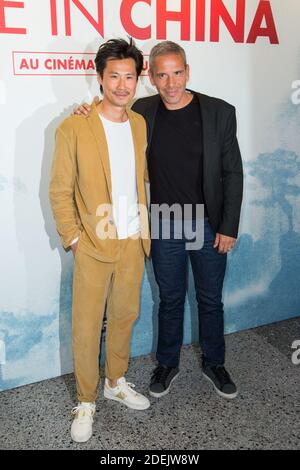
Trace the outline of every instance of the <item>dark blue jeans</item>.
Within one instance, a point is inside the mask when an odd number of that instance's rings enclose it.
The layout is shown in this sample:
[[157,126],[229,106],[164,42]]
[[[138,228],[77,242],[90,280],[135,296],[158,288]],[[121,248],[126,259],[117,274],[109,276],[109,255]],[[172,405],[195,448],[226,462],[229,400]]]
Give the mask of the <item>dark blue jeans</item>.
[[204,223],[204,243],[202,248],[197,250],[186,250],[186,238],[176,239],[172,238],[174,221],[171,225],[171,239],[152,239],[152,259],[155,277],[158,285],[160,294],[158,342],[156,359],[159,363],[171,367],[178,367],[180,358],[180,351],[183,341],[183,324],[184,308],[187,286],[188,257],[190,258],[193,274],[198,305],[199,325],[199,339],[202,352],[202,360],[203,366],[209,366],[224,365],[225,357],[224,326],[224,315],[222,299],[222,291],[225,272],[227,255],[221,254],[213,247],[215,235],[206,217]]

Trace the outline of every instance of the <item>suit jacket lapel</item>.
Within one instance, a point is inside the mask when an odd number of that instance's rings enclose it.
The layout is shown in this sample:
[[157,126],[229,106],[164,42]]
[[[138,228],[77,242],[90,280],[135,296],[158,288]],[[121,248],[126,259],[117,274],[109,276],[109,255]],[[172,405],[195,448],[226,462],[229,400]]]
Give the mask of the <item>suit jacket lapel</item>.
[[134,147],[135,158],[136,178],[136,182],[138,194],[138,198],[139,202],[141,199],[140,197],[142,193],[141,191],[140,184],[142,181],[143,185],[144,177],[143,173],[142,160],[140,155],[141,149],[139,143],[140,139],[138,135],[137,121],[134,116],[133,112],[129,109],[127,109],[127,112],[129,119],[131,127],[133,141]]
[[[92,109],[87,119],[92,132],[95,138],[99,152],[100,159],[105,175],[111,203],[112,203],[112,186],[109,153],[105,132],[95,104],[93,104]],[[142,189],[139,184],[144,181],[144,177],[142,164],[142,160],[140,156],[141,149],[138,143],[140,140],[138,133],[137,122],[132,111],[127,108],[127,112],[130,122],[133,140],[135,157],[136,177],[136,181],[139,198],[142,193]]]
[[155,120],[159,105],[161,101],[160,95],[156,95],[156,99],[153,103],[151,107],[148,108],[144,116],[147,124],[147,137],[148,145],[146,155],[147,153],[147,158],[149,157],[149,153],[150,151],[153,134],[155,124]]
[[[212,120],[210,109],[207,105],[206,101],[205,96],[200,93],[196,93],[200,104],[200,108],[202,120],[202,128],[203,150],[203,167],[204,175],[206,175],[211,161],[210,157],[212,144],[214,143],[215,137],[213,133]],[[204,180],[205,182],[205,177]]]
[[92,132],[95,138],[99,152],[99,154],[103,169],[106,179],[108,190],[110,197],[110,201],[112,204],[112,189],[111,174],[108,147],[104,129],[100,118],[99,117],[98,112],[94,103],[93,103],[91,112],[87,117],[88,122]]

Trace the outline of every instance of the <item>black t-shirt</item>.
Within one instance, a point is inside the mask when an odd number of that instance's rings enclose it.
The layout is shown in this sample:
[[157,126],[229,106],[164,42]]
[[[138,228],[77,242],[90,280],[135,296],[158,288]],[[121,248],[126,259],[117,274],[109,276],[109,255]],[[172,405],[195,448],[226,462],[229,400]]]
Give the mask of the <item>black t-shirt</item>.
[[180,109],[174,110],[168,110],[162,102],[162,100],[157,111],[148,161],[149,168],[151,200],[151,204],[161,204],[165,203],[169,205],[176,203],[181,205],[188,204],[194,206],[197,204],[204,204],[203,189],[203,152],[202,123],[200,105],[195,95],[191,102],[186,106]]

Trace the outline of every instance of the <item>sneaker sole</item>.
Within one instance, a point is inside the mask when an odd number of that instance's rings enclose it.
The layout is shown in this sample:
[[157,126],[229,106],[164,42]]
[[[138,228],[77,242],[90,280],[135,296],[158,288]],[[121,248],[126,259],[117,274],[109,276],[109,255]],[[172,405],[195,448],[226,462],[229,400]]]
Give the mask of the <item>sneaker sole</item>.
[[104,390],[104,397],[111,400],[121,403],[131,409],[140,410],[145,410],[149,408],[150,407],[150,403],[149,403],[146,405],[132,405],[117,397],[113,396],[109,394]]
[[233,399],[237,397],[238,393],[238,391],[235,392],[231,394],[226,394],[220,391],[216,386],[210,377],[208,377],[203,371],[202,373],[203,377],[209,382],[212,384],[217,394],[222,397],[228,399]]
[[178,377],[179,373],[179,371],[172,379],[168,387],[165,391],[161,392],[153,392],[150,390],[149,389],[149,393],[152,397],[159,398],[168,394],[171,386],[174,380]]

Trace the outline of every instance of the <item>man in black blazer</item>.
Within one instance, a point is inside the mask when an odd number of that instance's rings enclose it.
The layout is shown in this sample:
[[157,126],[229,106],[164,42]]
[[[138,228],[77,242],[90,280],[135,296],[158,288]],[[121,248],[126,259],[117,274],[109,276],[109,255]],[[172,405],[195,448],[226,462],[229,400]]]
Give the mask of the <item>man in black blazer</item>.
[[218,394],[229,399],[236,397],[237,389],[225,367],[224,315],[222,299],[222,293],[227,254],[234,246],[237,238],[243,188],[243,176],[241,156],[236,136],[236,123],[235,108],[222,100],[186,89],[186,85],[189,78],[189,66],[186,61],[185,51],[177,44],[170,41],[162,41],[151,50],[149,61],[149,77],[159,94],[137,100],[131,108],[142,115],[147,122],[148,142],[147,151],[152,213],[154,205],[181,206],[190,208],[192,231],[199,231],[197,208],[204,207],[203,230],[204,239],[202,248],[187,250],[187,238],[183,235],[178,239],[178,220],[169,217],[170,237],[166,240],[162,234],[163,219],[151,217],[152,225],[158,225],[158,236],[152,237],[151,253],[155,277],[159,287],[160,296],[157,357],[158,364],[153,373],[150,384],[150,394],[156,398],[166,395],[179,372],[180,351],[183,340],[183,321],[187,282],[188,258],[191,262],[199,311],[199,339],[202,351],[202,375],[211,383]]
[[226,398],[234,398],[237,394],[237,388],[224,367],[225,351],[222,292],[227,253],[233,248],[237,238],[243,188],[243,176],[241,156],[236,136],[236,123],[235,108],[224,101],[185,89],[189,76],[189,70],[184,50],[178,45],[170,41],[164,41],[153,48],[150,54],[150,80],[160,94],[136,100],[132,109],[144,116],[147,123],[148,139],[147,151],[151,199],[151,204],[188,204],[194,208],[200,204],[204,204],[204,243],[201,249],[188,251],[185,247],[185,240],[152,239],[152,260],[156,279],[160,292],[159,322],[157,355],[158,365],[154,371],[150,385],[150,395],[157,397],[167,394],[173,381],[178,374],[179,356],[183,338],[183,318],[186,289],[187,262],[189,257],[192,265],[199,313],[199,337],[203,355],[203,376],[211,382],[218,394]]

